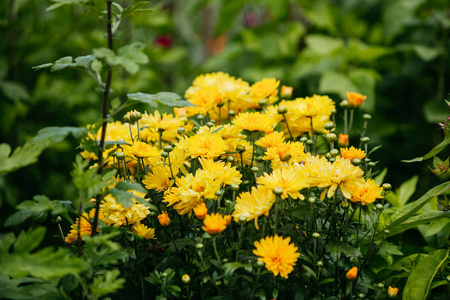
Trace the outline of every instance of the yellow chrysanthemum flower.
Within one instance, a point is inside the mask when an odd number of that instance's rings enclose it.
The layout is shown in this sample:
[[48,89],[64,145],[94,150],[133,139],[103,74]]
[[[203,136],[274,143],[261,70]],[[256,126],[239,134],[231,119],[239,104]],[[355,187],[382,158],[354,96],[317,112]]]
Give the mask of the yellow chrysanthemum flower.
[[130,152],[134,157],[139,158],[160,157],[160,152],[157,148],[153,147],[148,144],[144,142],[139,141],[135,141],[133,145],[128,147],[124,147],[124,150]]
[[284,133],[282,132],[273,132],[259,139],[255,144],[264,148],[275,147],[281,144],[285,141]]
[[[89,214],[85,212],[82,213],[81,217],[77,218],[74,224],[71,225],[71,229],[65,240],[68,243],[72,243],[77,241],[79,236],[79,232],[78,229],[80,229],[80,233],[81,237],[86,236],[84,235],[90,236],[92,233],[92,227],[90,222],[94,217],[95,213],[95,209],[91,209],[89,213]],[[99,219],[103,221],[103,213],[101,210],[99,213]]]
[[213,133],[207,132],[202,133],[189,137],[184,137],[177,143],[177,147],[185,151],[189,155],[194,158],[199,157],[210,158],[214,158],[219,156],[227,150],[228,146],[226,142],[222,139],[220,135]]
[[271,192],[267,192],[267,190],[261,188],[257,188],[253,187],[251,193],[247,192],[242,193],[236,198],[236,202],[232,216],[233,216],[235,222],[239,222],[239,217],[245,217],[247,222],[254,219],[255,224],[255,228],[259,230],[258,218],[263,215],[268,216],[270,210],[274,203],[275,199],[275,195]]
[[272,168],[278,168],[282,166],[288,166],[294,163],[300,163],[303,159],[305,155],[304,148],[303,144],[299,142],[285,142],[273,147],[269,147],[265,153],[264,160],[270,160],[272,164]]
[[156,167],[152,168],[151,173],[147,174],[142,182],[147,189],[152,190],[150,189],[155,189],[159,192],[162,192],[167,190],[173,185],[174,181],[173,178],[171,181],[171,175],[170,168],[167,166],[154,166]]
[[363,150],[359,149],[354,148],[356,147],[351,146],[350,148],[340,148],[340,153],[342,158],[348,159],[351,161],[356,158],[361,159],[363,159],[366,155],[366,154]]
[[[125,207],[121,204],[117,202],[115,198],[111,194],[107,194],[104,198],[100,206],[104,213],[104,220],[107,225],[111,225],[116,227],[123,226],[127,226],[135,223],[145,218],[150,212],[148,207],[141,203],[137,202],[135,199],[131,207]],[[129,190],[129,192],[140,198],[145,198],[145,193]],[[143,200],[149,201],[149,199],[145,199]]]
[[202,114],[207,115],[209,111],[211,111],[216,104],[223,102],[223,96],[217,88],[210,86],[205,86],[201,87],[197,87],[193,88],[190,92],[185,95],[188,101],[195,105],[194,107],[189,107],[188,110],[187,116],[190,116],[198,114]]
[[276,122],[268,115],[257,112],[247,112],[238,114],[232,122],[237,127],[253,132],[259,131],[263,131],[268,133],[273,131],[273,129],[276,124]]
[[159,215],[158,216],[158,220],[160,224],[162,227],[166,227],[170,225],[171,221],[170,217],[169,217],[167,212],[165,211],[164,211]]
[[294,244],[290,244],[290,236],[285,239],[277,235],[276,235],[254,242],[256,249],[252,251],[255,255],[259,256],[258,260],[264,262],[266,269],[274,274],[274,276],[280,276],[286,279],[288,278],[288,274],[292,272],[300,254],[297,252],[298,248]]
[[230,155],[234,157],[234,161],[236,165],[240,165],[241,163],[241,154],[237,152],[237,151],[236,147],[240,146],[245,148],[245,150],[242,154],[242,158],[244,166],[245,165],[250,165],[253,149],[250,142],[246,140],[242,139],[230,139],[226,140],[228,147],[228,152],[231,152],[231,154],[223,154],[220,158],[224,160],[226,159],[228,155]]
[[276,187],[282,188],[283,192],[281,198],[285,199],[289,196],[295,199],[299,199],[304,200],[304,196],[299,192],[303,189],[309,187],[308,181],[308,177],[298,168],[286,167],[282,167],[274,170],[270,175],[266,173],[262,176],[257,179],[257,183],[262,185],[262,187],[268,190],[268,193],[272,192]]
[[242,181],[241,178],[242,174],[229,164],[225,164],[224,162],[218,162],[220,161],[215,162],[211,159],[199,159],[202,166],[203,170],[210,173],[213,180],[219,181],[221,184],[221,186],[230,185],[234,183],[239,185]]
[[154,228],[150,228],[143,224],[139,222],[135,222],[131,228],[132,232],[133,232],[142,238],[147,239],[155,239],[155,230]]
[[367,96],[365,96],[359,93],[351,92],[347,92],[346,95],[347,95],[347,99],[350,105],[351,105],[354,107],[358,107],[366,100]]
[[206,232],[211,235],[215,235],[218,234],[224,230],[225,230],[228,224],[228,218],[220,214],[216,213],[212,213],[211,215],[206,215],[203,222],[204,226],[202,226],[202,229]]
[[383,188],[378,185],[375,181],[371,179],[367,179],[367,181],[363,181],[358,184],[351,185],[348,189],[351,195],[350,201],[355,202],[359,202],[363,205],[373,203],[377,199],[383,198],[382,194]]
[[149,114],[145,113],[140,121],[142,126],[148,126],[148,129],[156,132],[163,131],[176,131],[180,127],[184,126],[184,122],[180,119],[182,118],[175,117],[171,114],[164,113],[161,115],[157,109],[153,114]]
[[268,98],[270,96],[275,93],[280,83],[280,81],[278,81],[274,78],[265,78],[260,81],[253,84],[250,89],[250,95],[255,98],[262,99]]
[[332,198],[335,193],[337,188],[339,187],[342,193],[345,198],[350,199],[351,195],[348,189],[350,185],[351,186],[362,180],[362,176],[364,173],[360,168],[355,166],[348,160],[337,156],[335,162],[331,164],[322,164],[322,169],[316,170],[322,175],[316,179],[320,180],[316,186],[325,188],[320,197],[321,201],[325,198],[325,194],[328,198]]
[[218,181],[213,179],[210,173],[198,170],[195,175],[190,174],[190,173],[183,177],[177,179],[177,184],[178,188],[171,188],[166,194],[163,201],[168,203],[168,206],[174,205],[174,207],[181,216],[187,213],[191,214],[193,209],[200,204],[206,199],[217,199],[216,193],[220,188],[222,184]]

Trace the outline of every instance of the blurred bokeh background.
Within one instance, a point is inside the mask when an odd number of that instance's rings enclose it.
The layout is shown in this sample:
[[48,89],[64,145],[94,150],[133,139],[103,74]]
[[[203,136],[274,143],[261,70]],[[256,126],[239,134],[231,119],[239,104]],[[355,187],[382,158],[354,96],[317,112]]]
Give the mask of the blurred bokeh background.
[[[114,93],[112,97],[125,101],[127,93],[171,91],[182,95],[197,75],[208,72],[223,71],[252,83],[266,77],[276,77],[283,84],[294,88],[293,98],[326,93],[339,104],[347,91],[357,91],[369,97],[357,114],[371,113],[373,118],[369,124],[368,135],[371,139],[370,147],[384,145],[372,156],[379,161],[379,169],[388,168],[387,180],[395,188],[414,175],[420,176],[416,197],[444,179],[433,175],[429,170],[432,161],[409,164],[400,161],[423,155],[444,138],[436,122],[445,122],[449,114],[444,98],[449,100],[450,2],[446,0],[238,0],[153,0],[150,5],[156,12],[124,20],[114,42],[116,49],[132,42],[143,42],[150,62],[133,75],[118,70],[114,74],[112,86]],[[92,78],[80,70],[66,69],[52,73],[48,69],[35,71],[31,67],[54,61],[65,56],[75,57],[92,53],[92,49],[106,46],[105,21],[94,7],[68,5],[52,11],[46,11],[51,1],[5,0],[0,2],[0,142],[10,144],[14,148],[21,145],[35,135],[39,129],[49,126],[82,126],[97,121],[101,114],[101,94]],[[73,199],[77,193],[69,178],[78,143],[73,137],[44,150],[37,163],[6,175],[0,175],[0,198],[3,216],[12,211],[15,204],[38,194],[48,195],[50,199]],[[135,2],[122,0],[123,7]],[[359,137],[355,130],[354,139]]]

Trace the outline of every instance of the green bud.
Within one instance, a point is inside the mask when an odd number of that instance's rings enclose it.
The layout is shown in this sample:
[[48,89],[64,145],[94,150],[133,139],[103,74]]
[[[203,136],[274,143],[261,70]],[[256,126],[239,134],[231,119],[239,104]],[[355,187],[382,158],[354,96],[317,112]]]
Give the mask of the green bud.
[[364,299],[365,297],[366,296],[362,293],[358,294],[358,296],[360,299]]
[[234,110],[230,110],[229,109],[228,114],[230,117],[234,117],[236,114]]
[[244,152],[245,150],[245,146],[241,145],[237,145],[236,148],[236,150],[240,153]]
[[326,135],[326,138],[327,142],[331,143],[336,141],[337,139],[337,138],[336,134],[332,133],[330,133]]
[[280,105],[277,110],[278,112],[278,114],[283,114],[287,113],[287,107],[284,105]]
[[308,201],[310,204],[314,204],[316,202],[316,198],[314,197],[310,197],[309,196]]
[[202,120],[206,117],[202,114],[198,114],[200,115],[197,115],[197,119],[200,120]]
[[184,127],[180,127],[177,129],[177,133],[181,135],[185,134],[186,130]]
[[365,114],[361,117],[365,120],[369,120],[372,119],[372,116],[369,114]]
[[362,163],[361,159],[357,158],[354,158],[352,161],[352,163],[354,166],[358,166]]
[[120,160],[125,158],[125,156],[124,152],[119,152],[117,153],[116,154],[116,158]]
[[226,206],[228,206],[232,204],[232,201],[230,199],[226,199],[224,202]]
[[342,100],[344,101],[341,101],[339,105],[341,106],[339,107],[345,108],[349,108],[349,102],[346,100]]
[[446,278],[446,280],[449,284],[450,282],[450,276],[449,274]]
[[192,131],[192,132],[197,133],[199,131],[199,127],[197,126],[193,126]]
[[163,147],[164,152],[165,152],[169,153],[173,151],[173,147],[169,145]]
[[376,166],[376,163],[374,162],[370,162],[369,161],[368,166],[372,168]]
[[188,284],[189,283],[191,279],[189,275],[188,274],[184,274],[182,277],[182,281],[184,284]]
[[263,267],[265,265],[264,262],[263,262],[259,260],[255,263],[257,267]]
[[231,189],[234,191],[238,191],[239,189],[239,185],[235,183],[231,184]]
[[366,157],[366,158],[363,159],[365,163],[369,163],[371,160],[371,159]]
[[283,189],[279,187],[275,187],[273,190],[273,193],[277,196],[279,196],[283,194]]
[[336,149],[331,149],[329,153],[330,153],[332,157],[335,157],[339,155],[340,153],[340,151]]
[[170,155],[167,153],[168,152],[163,151],[161,153],[161,157],[166,158]]
[[320,239],[321,237],[320,233],[318,232],[313,232],[312,234],[312,238],[316,239]]
[[201,243],[197,243],[195,246],[196,248],[200,250],[203,249],[204,245]]
[[163,272],[162,274],[161,272],[161,277],[164,278],[165,278],[169,275],[165,272]]
[[222,263],[227,263],[228,261],[228,259],[227,258],[223,258],[222,261]]
[[380,283],[377,284],[377,287],[381,289],[385,288],[384,287],[384,284],[380,282]]
[[349,202],[348,201],[345,201],[341,202],[340,206],[344,209],[348,209],[349,205]]
[[253,167],[249,170],[251,170],[251,172],[256,173],[260,170],[259,169],[258,167]]
[[251,183],[250,182],[249,180],[246,180],[242,182],[243,185],[247,185]]
[[334,163],[335,162],[335,158],[333,157],[328,160],[330,163]]
[[215,192],[215,195],[219,197],[223,195],[225,193],[221,190],[219,190]]
[[307,139],[308,141],[307,137],[302,137],[302,139],[301,137],[299,141],[303,143],[306,143]]
[[324,128],[327,130],[333,130],[335,128],[335,124],[333,122],[329,122],[325,124]]
[[385,228],[384,232],[387,236],[390,232],[390,230],[386,229]]
[[242,216],[239,217],[239,222],[240,224],[244,224],[246,221],[246,217]]
[[235,159],[234,156],[230,155],[227,156],[227,161],[231,163],[234,162]]
[[391,190],[392,188],[391,184],[387,183],[384,183],[382,186],[383,190],[386,191],[386,192]]
[[316,266],[320,268],[324,266],[322,265],[324,265],[322,261],[317,261]]
[[363,144],[365,144],[369,142],[370,140],[370,138],[368,137],[361,137],[360,140]]
[[382,204],[379,203],[375,205],[376,209],[382,211],[384,208]]
[[332,158],[332,156],[329,152],[325,154],[325,158],[328,160]]
[[258,101],[258,105],[261,107],[265,106],[267,103],[266,99],[262,99]]
[[58,216],[55,220],[56,223],[58,224],[62,222],[62,220],[61,216]]
[[214,127],[214,123],[212,122],[207,122],[205,125],[210,128]]
[[310,146],[314,144],[313,140],[311,139],[307,139],[306,142],[307,145]]
[[256,161],[260,163],[264,161],[263,158],[263,156],[258,156],[257,158],[256,156]]
[[221,286],[222,285],[222,281],[216,281],[215,285],[217,286]]

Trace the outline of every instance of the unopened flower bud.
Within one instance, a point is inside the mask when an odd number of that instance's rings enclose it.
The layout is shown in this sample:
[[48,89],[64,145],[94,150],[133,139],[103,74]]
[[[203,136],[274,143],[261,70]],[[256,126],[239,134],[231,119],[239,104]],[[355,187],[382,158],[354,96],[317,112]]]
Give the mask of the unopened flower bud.
[[231,184],[231,188],[234,192],[235,191],[239,190],[239,185],[235,183]]
[[125,158],[125,156],[124,152],[119,152],[117,153],[116,154],[116,158],[120,160]]
[[166,158],[170,155],[167,153],[168,152],[163,151],[161,153],[161,157]]
[[351,268],[346,274],[346,278],[349,280],[355,280],[357,277],[358,272],[358,268],[355,266]]
[[335,128],[335,124],[333,122],[329,122],[324,125],[324,129],[329,130],[333,130]]
[[124,115],[123,118],[124,123],[130,123],[131,119],[130,121],[130,113],[128,113]]
[[253,167],[249,170],[251,170],[251,172],[256,173],[260,170],[259,169],[258,167]]
[[369,120],[372,119],[372,116],[369,114],[365,114],[361,117],[365,120]]
[[386,229],[385,228],[384,232],[387,236],[390,232],[390,230]]
[[284,105],[280,105],[277,110],[278,112],[278,114],[283,114],[287,113],[287,107]]
[[198,114],[197,117],[198,120],[202,120],[206,117],[202,114]]
[[387,183],[384,183],[382,186],[383,190],[386,191],[386,192],[391,190],[392,188],[391,184]]
[[330,150],[330,155],[333,157],[335,157],[339,155],[340,153],[338,149],[334,149]]
[[332,133],[330,133],[326,135],[326,138],[327,142],[331,143],[336,141],[337,139],[337,138],[336,134]]
[[243,185],[247,185],[251,183],[250,182],[249,180],[246,180],[242,182]]
[[289,87],[289,86],[282,85],[281,87],[280,94],[281,98],[287,99],[291,97],[293,92],[293,87]]
[[369,142],[370,140],[370,138],[368,137],[361,137],[360,140],[363,144],[365,144]]
[[193,132],[195,133],[199,131],[199,127],[197,126],[193,126],[192,131]]
[[265,265],[263,261],[258,260],[256,263],[256,266],[259,267],[263,267]]
[[368,166],[372,168],[376,166],[376,163],[374,162],[370,162],[369,161]]
[[314,143],[315,142],[311,139],[307,139],[306,142],[306,143],[308,146],[312,146]]
[[204,245],[201,243],[197,243],[195,246],[196,248],[200,250],[203,249]]
[[362,293],[359,293],[358,296],[360,299],[364,299],[365,297],[366,296]]
[[210,128],[214,127],[214,123],[212,122],[207,122],[205,125]]
[[329,152],[325,154],[325,158],[328,160],[332,158],[331,154]]
[[256,156],[256,161],[259,162],[263,162],[263,156],[258,156],[257,158]]
[[339,105],[341,106],[339,107],[345,108],[349,108],[349,102],[346,100],[342,100],[344,101],[341,101]]
[[229,109],[228,114],[230,117],[234,117],[236,114],[234,110],[230,110]]
[[338,137],[338,145],[342,147],[347,147],[349,144],[349,136],[345,134],[340,133]]
[[163,272],[162,274],[161,272],[161,277],[165,278],[169,275],[165,272]]
[[224,202],[226,206],[228,206],[232,204],[232,201],[230,199],[226,199]]
[[372,159],[366,157],[366,159],[365,157],[363,161],[366,163],[369,163],[371,160]]
[[231,163],[234,162],[235,159],[234,156],[230,155],[227,156],[227,161]]
[[273,189],[273,193],[277,196],[279,196],[283,194],[283,189],[280,187],[276,187]]
[[301,137],[299,141],[303,143],[306,143],[307,139],[308,141],[307,137],[302,137],[302,139]]
[[312,238],[316,239],[320,239],[321,237],[320,233],[318,232],[313,232],[312,234]]
[[244,224],[247,220],[245,216],[240,216],[239,218],[239,222],[240,224]]
[[377,287],[381,289],[385,288],[384,287],[384,284],[380,282],[380,283],[377,284]]
[[223,190],[219,190],[215,192],[215,195],[218,197],[222,196],[224,194]]
[[308,201],[310,204],[314,204],[316,202],[316,198],[314,197],[310,197],[309,196]]
[[316,266],[319,267],[323,267],[324,263],[323,265],[323,261],[317,261]]
[[245,151],[245,146],[241,145],[237,145],[236,148],[236,152],[237,150],[240,154],[241,153]]
[[382,211],[384,207],[383,206],[383,205],[379,203],[375,205],[376,209],[380,211]]
[[328,160],[330,163],[334,163],[336,159],[333,157],[332,157]]
[[177,133],[181,135],[185,133],[186,131],[187,130],[183,127],[179,127],[177,130]]
[[182,281],[184,284],[188,284],[189,283],[191,279],[189,275],[188,274],[184,274],[182,277]]
[[58,224],[62,222],[62,220],[61,216],[58,216],[55,220],[56,223]]
[[266,99],[262,99],[258,101],[258,105],[261,107],[262,107],[267,104],[267,100]]
[[352,163],[354,166],[358,166],[362,163],[361,159],[357,158],[354,158],[352,161]]
[[344,209],[348,209],[349,205],[349,202],[348,201],[345,201],[341,202],[340,206]]
[[169,153],[173,151],[173,147],[169,145],[163,147],[164,152],[165,152]]

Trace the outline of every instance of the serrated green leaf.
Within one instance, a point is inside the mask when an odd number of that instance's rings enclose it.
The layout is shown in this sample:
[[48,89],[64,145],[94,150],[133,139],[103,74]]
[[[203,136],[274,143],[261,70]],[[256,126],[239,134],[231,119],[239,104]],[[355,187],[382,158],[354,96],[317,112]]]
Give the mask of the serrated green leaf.
[[14,245],[14,252],[17,253],[23,253],[30,252],[37,248],[39,246],[43,239],[45,235],[46,230],[45,227],[38,227],[34,229],[30,228],[27,232],[23,231],[22,231],[17,238],[17,239]]
[[118,183],[115,188],[117,189],[124,190],[134,190],[142,193],[146,193],[147,191],[141,184],[137,183],[133,183],[125,181],[122,181]]
[[429,292],[432,281],[438,271],[448,258],[449,250],[447,249],[441,249],[435,251],[422,260],[415,266],[407,280],[403,293],[403,300],[425,300]]
[[87,135],[88,132],[86,128],[82,127],[60,127],[54,126],[52,127],[48,127],[41,129],[38,133],[31,141],[35,143],[39,143],[48,140],[52,142],[52,143],[56,143],[60,142],[70,134],[72,134],[75,138],[79,139]]
[[120,271],[116,269],[106,271],[104,275],[96,276],[91,286],[92,293],[95,298],[96,299],[114,292],[120,289],[124,286],[125,279],[121,278],[118,278],[120,274]]
[[48,7],[47,10],[48,11],[53,10],[65,5],[78,4],[84,4],[89,2],[91,0],[52,0],[52,2],[56,2],[55,3]]
[[37,159],[42,152],[49,144],[47,143],[33,143],[27,142],[21,147],[17,147],[14,151],[11,156],[7,157],[11,152],[11,147],[7,144],[0,144],[0,161],[3,161],[0,165],[0,174],[9,173],[16,170],[34,163],[38,160]]
[[139,102],[148,104],[153,107],[157,107],[158,104],[165,105],[173,107],[184,107],[193,106],[193,104],[189,102],[184,100],[177,94],[169,92],[160,92],[156,94],[135,93],[127,95],[130,100],[138,101]]
[[[9,234],[4,234],[0,235],[0,257],[6,256],[10,249],[16,239],[13,233],[7,233]],[[1,274],[1,270],[0,272]]]
[[330,255],[335,262],[339,257],[340,257],[341,253],[347,257],[357,257],[361,256],[360,248],[356,248],[351,246],[346,243],[340,241],[336,241],[332,240],[327,246],[326,244],[326,249],[330,254]]
[[155,11],[152,9],[146,8],[142,8],[144,7],[151,4],[151,2],[147,1],[139,1],[139,2],[123,10],[121,17],[123,19],[129,16],[130,16],[134,15],[139,16],[145,13],[149,13]]

